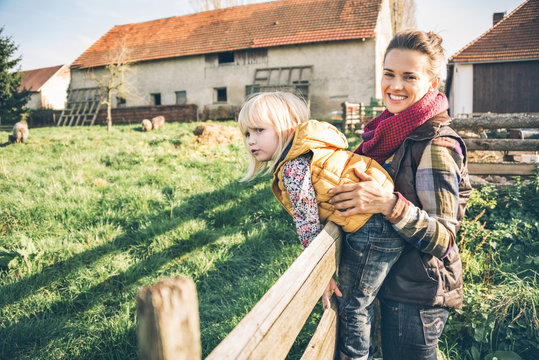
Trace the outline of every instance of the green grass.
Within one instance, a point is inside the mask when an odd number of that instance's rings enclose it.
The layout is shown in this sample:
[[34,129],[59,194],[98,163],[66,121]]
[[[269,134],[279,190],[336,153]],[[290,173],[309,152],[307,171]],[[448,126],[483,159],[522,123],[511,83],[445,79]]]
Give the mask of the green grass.
[[199,295],[203,351],[206,356],[242,318],[287,268],[301,251],[292,221],[273,198],[266,178],[247,184],[239,183],[246,161],[241,141],[229,145],[209,146],[197,144],[192,133],[196,124],[169,123],[162,132],[141,133],[136,126],[116,126],[111,134],[101,127],[32,129],[27,143],[0,147],[0,359],[127,359],[137,357],[135,306],[136,293],[142,286],[154,284],[164,278],[183,275],[191,277],[196,283]]
[[[197,124],[168,123],[164,131],[142,133],[138,126],[115,126],[110,134],[105,127],[49,128],[32,129],[27,143],[0,146],[0,359],[137,359],[136,326],[136,295],[140,288],[170,277],[187,276],[194,280],[198,290],[203,356],[207,355],[252,308],[302,251],[291,219],[272,196],[268,176],[249,183],[239,183],[247,162],[241,141],[230,144],[210,146],[197,143],[192,133]],[[536,269],[538,264],[537,179],[533,185],[520,185],[504,195],[487,189],[474,192],[468,219],[463,225],[461,250],[465,267],[465,304],[463,309],[452,313],[440,349],[447,359],[482,359],[489,351],[504,350],[531,355],[537,347],[537,314],[532,311],[538,300]],[[298,360],[322,311],[318,305],[288,356]],[[486,214],[479,220],[473,220],[484,208]],[[8,132],[1,132],[0,136],[7,140]]]

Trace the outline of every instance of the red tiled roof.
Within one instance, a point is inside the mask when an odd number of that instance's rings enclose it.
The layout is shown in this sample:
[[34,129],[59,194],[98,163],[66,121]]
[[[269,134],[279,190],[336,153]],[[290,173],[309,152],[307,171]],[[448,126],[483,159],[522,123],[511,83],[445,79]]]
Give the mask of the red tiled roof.
[[84,68],[107,65],[110,61],[110,53],[123,41],[128,49],[129,60],[133,62],[245,49],[317,42],[368,38],[373,36],[382,0],[281,0],[257,4],[240,6],[193,14],[179,17],[173,17],[140,23],[116,26],[110,30],[71,64],[71,68]]
[[522,60],[529,59],[539,59],[539,0],[528,0],[508,15],[482,35],[449,58],[449,62],[478,62]]
[[57,71],[61,69],[63,65],[59,65],[57,66],[37,69],[33,70],[23,71],[24,77],[19,89],[26,89],[33,92],[37,92]]

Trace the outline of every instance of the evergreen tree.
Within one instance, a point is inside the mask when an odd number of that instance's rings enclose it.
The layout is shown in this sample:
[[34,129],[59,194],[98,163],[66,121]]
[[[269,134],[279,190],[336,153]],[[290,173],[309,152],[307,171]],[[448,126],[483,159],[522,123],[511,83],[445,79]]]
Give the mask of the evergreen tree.
[[20,90],[19,88],[22,82],[23,74],[13,69],[19,64],[21,58],[12,58],[18,47],[12,41],[10,37],[6,37],[2,35],[3,27],[0,27],[0,123],[13,123],[20,120],[22,114],[27,111],[25,106],[30,97],[30,92],[26,90]]

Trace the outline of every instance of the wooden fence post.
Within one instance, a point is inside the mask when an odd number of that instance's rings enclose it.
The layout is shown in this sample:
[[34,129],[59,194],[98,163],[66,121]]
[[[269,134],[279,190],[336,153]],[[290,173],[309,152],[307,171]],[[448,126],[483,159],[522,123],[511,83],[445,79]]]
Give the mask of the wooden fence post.
[[200,328],[196,288],[192,280],[183,278],[166,279],[151,287],[145,287],[139,291],[137,299],[138,341],[141,360],[201,360]]

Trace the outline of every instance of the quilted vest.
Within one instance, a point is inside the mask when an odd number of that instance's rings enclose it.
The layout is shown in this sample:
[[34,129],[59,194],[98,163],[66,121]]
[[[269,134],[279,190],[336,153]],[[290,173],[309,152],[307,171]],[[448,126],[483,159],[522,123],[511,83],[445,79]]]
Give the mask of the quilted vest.
[[[462,265],[456,245],[444,260],[422,252],[417,249],[408,245],[399,259],[392,268],[385,280],[380,293],[382,297],[396,301],[421,305],[442,306],[452,308],[462,308]],[[468,176],[466,152],[466,146],[460,137],[448,126],[450,118],[445,111],[431,119],[416,129],[403,143],[397,150],[393,158],[388,172],[395,181],[395,190],[400,192],[405,198],[418,207],[422,207],[415,190],[415,178],[416,170],[424,150],[434,137],[451,137],[459,142],[464,154],[464,165],[461,171],[461,180],[459,184],[459,206],[457,216],[460,225],[465,213],[465,208],[472,189]]]
[[282,175],[284,166],[288,161],[308,152],[312,152],[311,169],[311,177],[316,196],[320,219],[324,225],[329,220],[340,226],[347,232],[355,232],[366,223],[373,214],[360,214],[348,217],[342,217],[338,215],[338,210],[333,210],[328,201],[332,196],[327,193],[332,187],[343,184],[360,182],[354,171],[354,167],[371,176],[386,189],[393,192],[393,182],[387,172],[375,161],[367,157],[350,152],[345,150],[348,144],[344,135],[331,124],[313,120],[298,125],[290,149],[282,161],[276,165],[273,177],[272,190],[275,196],[287,211],[292,215],[293,208],[282,181]]

